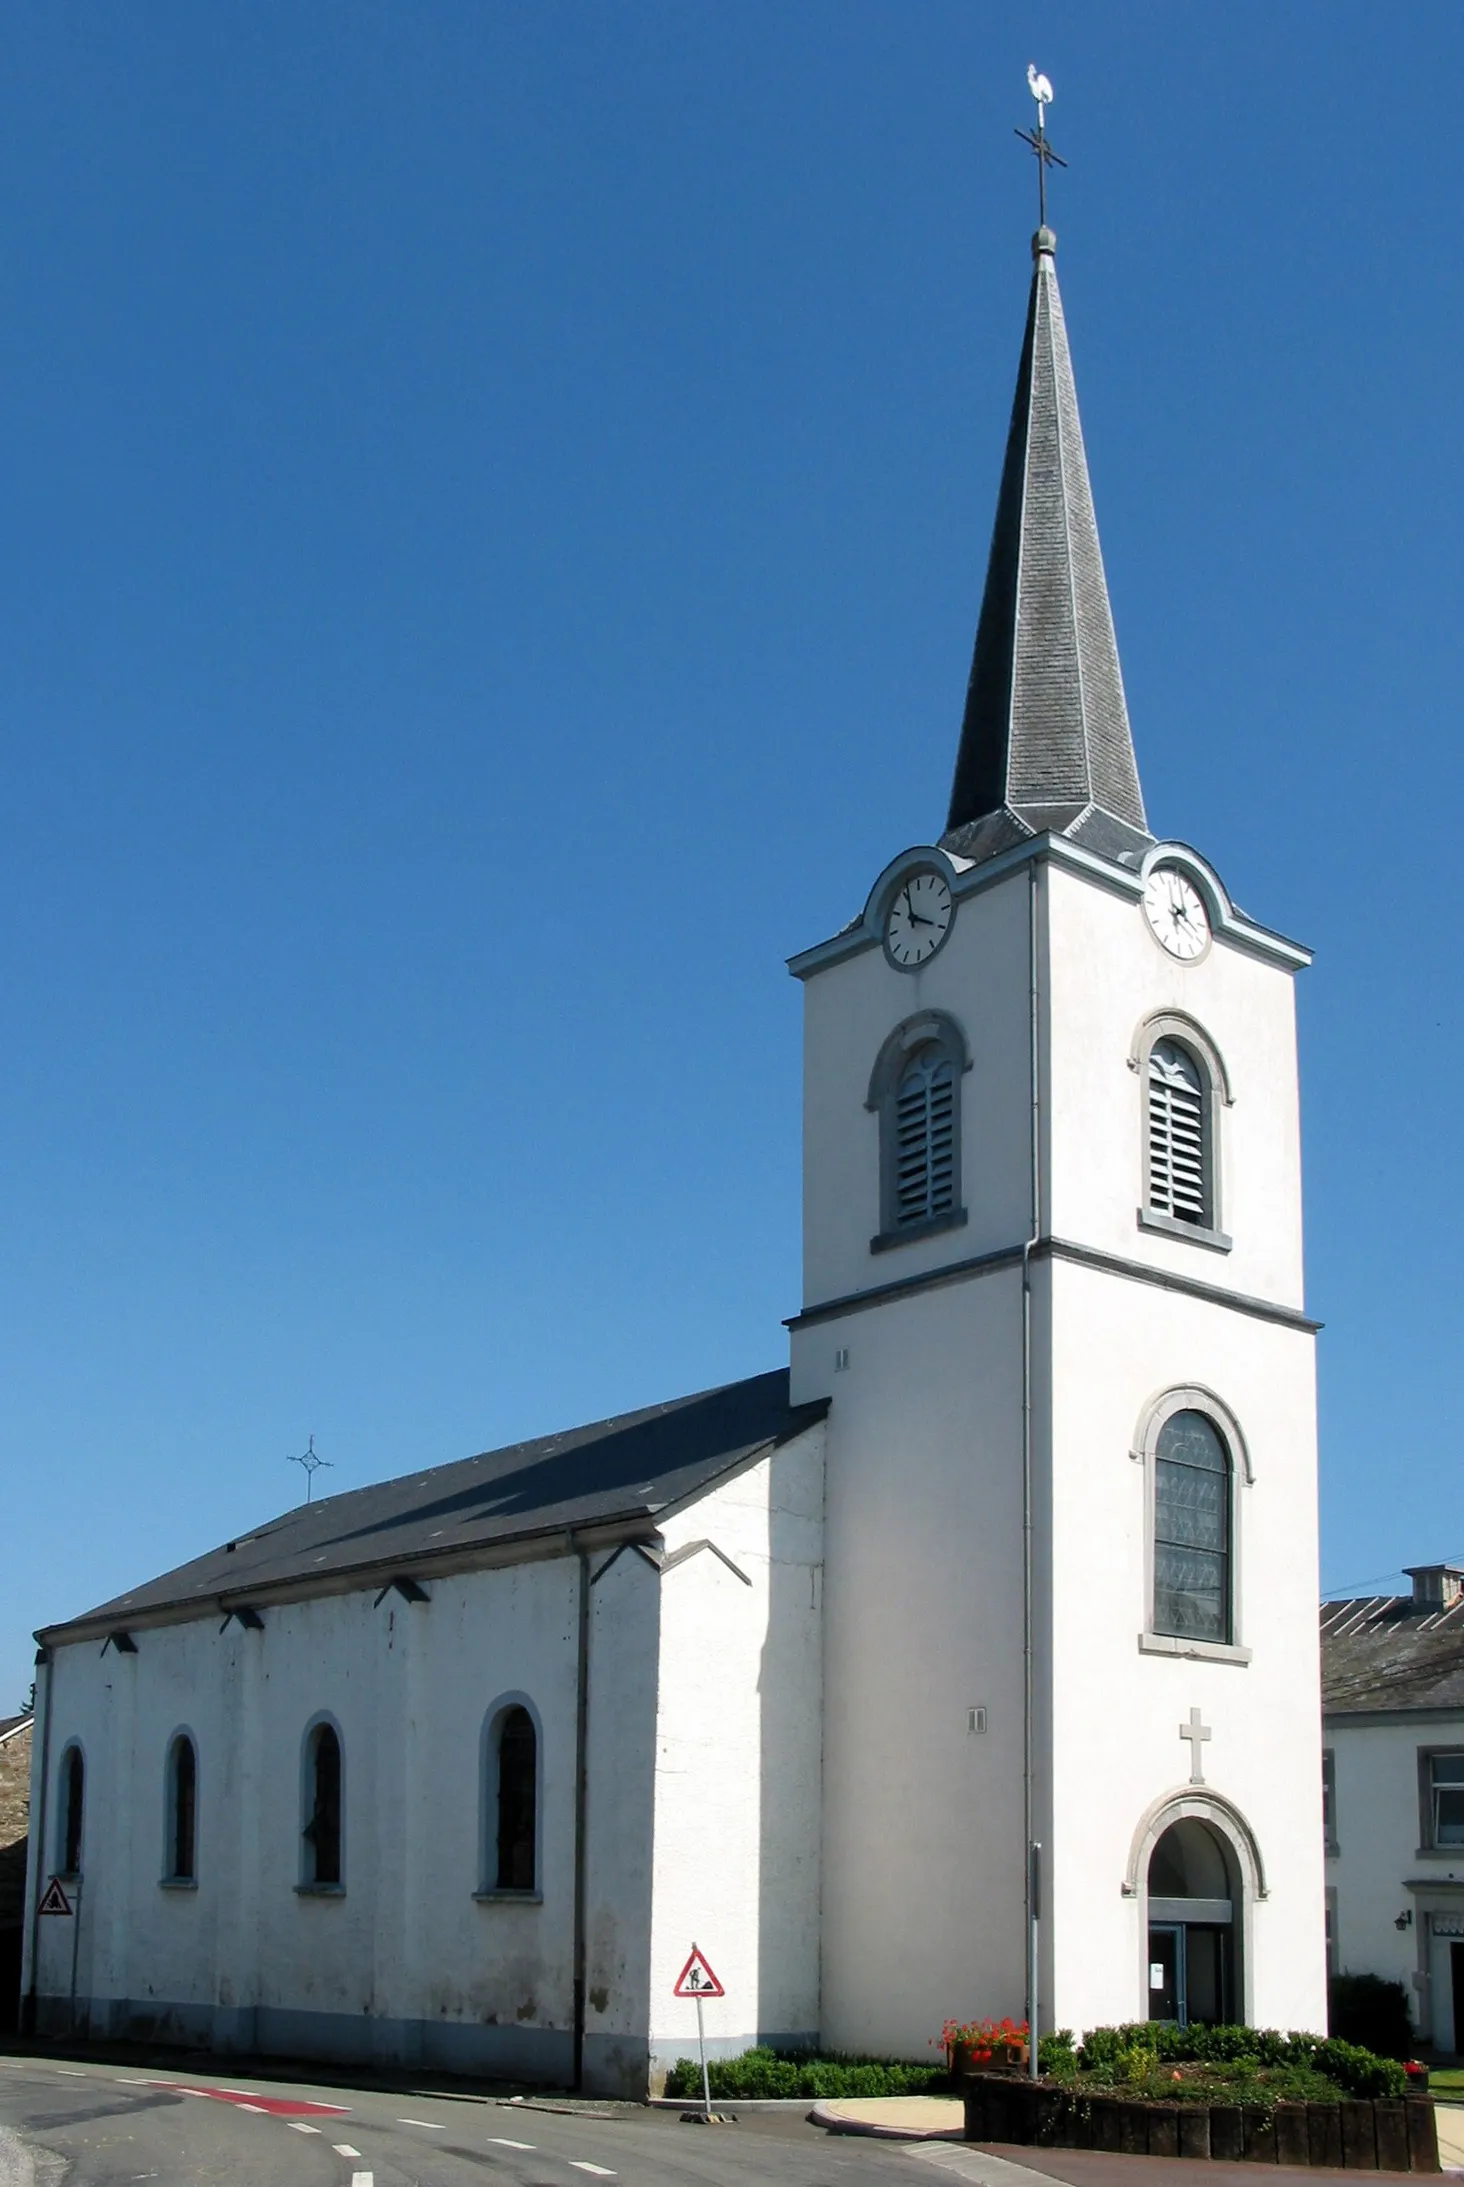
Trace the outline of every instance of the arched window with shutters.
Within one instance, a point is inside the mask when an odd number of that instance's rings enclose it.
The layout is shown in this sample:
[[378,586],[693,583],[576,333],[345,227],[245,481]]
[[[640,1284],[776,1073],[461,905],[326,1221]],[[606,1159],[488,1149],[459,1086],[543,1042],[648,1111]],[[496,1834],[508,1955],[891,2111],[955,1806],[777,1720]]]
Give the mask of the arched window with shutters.
[[1232,1243],[1220,1226],[1220,1116],[1231,1099],[1223,1063],[1200,1027],[1174,1013],[1151,1019],[1140,1031],[1131,1062],[1142,1083],[1142,1202],[1138,1215],[1140,1225],[1223,1251]]
[[964,1036],[954,1018],[933,1010],[904,1021],[885,1041],[872,1073],[867,1105],[879,1117],[880,1229],[870,1244],[878,1252],[964,1222],[961,1161],[962,1078],[969,1066]]

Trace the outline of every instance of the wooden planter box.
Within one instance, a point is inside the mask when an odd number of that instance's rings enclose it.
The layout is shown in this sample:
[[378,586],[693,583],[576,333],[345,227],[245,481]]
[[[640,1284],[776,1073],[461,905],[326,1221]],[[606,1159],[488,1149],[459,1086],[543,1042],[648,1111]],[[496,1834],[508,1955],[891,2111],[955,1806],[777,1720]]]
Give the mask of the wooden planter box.
[[1034,2082],[999,2073],[975,2072],[961,2079],[968,2141],[1101,2149],[1117,2153],[1396,2172],[1440,2170],[1433,2099],[1426,2096],[1328,2103],[1278,2101],[1273,2107],[1135,2100],[1118,2093],[1073,2091],[1054,2083]]

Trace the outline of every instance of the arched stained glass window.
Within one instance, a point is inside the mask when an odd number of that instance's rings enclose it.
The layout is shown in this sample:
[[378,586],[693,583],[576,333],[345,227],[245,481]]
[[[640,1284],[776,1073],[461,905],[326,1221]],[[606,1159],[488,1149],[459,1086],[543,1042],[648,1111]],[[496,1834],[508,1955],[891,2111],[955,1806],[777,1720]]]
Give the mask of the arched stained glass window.
[[499,1727],[497,1740],[496,1889],[512,1891],[534,1891],[537,1886],[536,1861],[537,1839],[537,1736],[533,1719],[526,1708],[514,1705],[505,1712]]
[[309,1734],[305,1787],[307,1815],[302,1834],[306,1845],[305,1880],[307,1884],[339,1885],[342,1879],[342,1751],[337,1731],[328,1723],[320,1723]]
[[168,1878],[175,1881],[190,1881],[196,1879],[197,1763],[195,1748],[190,1737],[185,1732],[175,1738],[170,1749],[168,1779]]
[[67,1750],[62,1762],[61,1777],[61,1869],[66,1875],[77,1875],[81,1872],[85,1794],[85,1765],[81,1748],[73,1743]]
[[1232,1464],[1226,1445],[1211,1419],[1197,1410],[1173,1412],[1160,1429],[1154,1458],[1153,1629],[1158,1633],[1227,1643],[1231,1637],[1231,1512]]

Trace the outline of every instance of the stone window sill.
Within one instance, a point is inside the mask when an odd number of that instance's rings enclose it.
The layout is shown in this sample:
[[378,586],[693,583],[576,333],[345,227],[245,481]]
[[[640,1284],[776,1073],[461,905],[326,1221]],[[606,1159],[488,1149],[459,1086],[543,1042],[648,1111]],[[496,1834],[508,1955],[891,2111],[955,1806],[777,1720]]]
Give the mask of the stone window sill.
[[962,1208],[903,1225],[894,1230],[882,1232],[870,1240],[870,1251],[878,1254],[965,1225],[967,1221],[967,1212]]
[[305,1897],[334,1898],[343,1898],[346,1894],[346,1887],[341,1883],[306,1882],[297,1884],[294,1888],[297,1895]]
[[543,1903],[543,1892],[537,1889],[529,1890],[502,1888],[488,1889],[473,1893],[474,1900],[479,1904],[508,1903],[539,1905]]
[[1241,1645],[1208,1641],[1198,1638],[1142,1632],[1138,1637],[1138,1648],[1141,1653],[1246,1666],[1252,1659],[1252,1650]]
[[197,1879],[182,1877],[164,1877],[159,1879],[159,1888],[166,1891],[183,1892],[195,1892],[198,1887]]
[[1228,1234],[1181,1220],[1161,1211],[1141,1206],[1137,1211],[1137,1221],[1141,1229],[1184,1240],[1216,1252],[1227,1253],[1232,1250],[1233,1241]]
[[1414,1859],[1449,1864],[1456,1868],[1464,1869],[1464,1846],[1456,1847],[1420,1847],[1415,1849]]

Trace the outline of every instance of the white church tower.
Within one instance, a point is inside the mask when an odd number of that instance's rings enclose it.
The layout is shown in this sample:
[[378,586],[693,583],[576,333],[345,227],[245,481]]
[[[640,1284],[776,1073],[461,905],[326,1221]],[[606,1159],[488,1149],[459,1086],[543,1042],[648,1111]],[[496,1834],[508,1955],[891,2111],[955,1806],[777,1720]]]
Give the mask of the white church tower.
[[1173,2016],[1325,2029],[1313,1325],[1304,1308],[1294,977],[1308,952],[1241,913],[1202,854],[1150,833],[1137,772],[1084,455],[1050,228],[1036,233],[1030,304],[946,832],[890,861],[855,924],[792,961],[806,994],[804,1305],[792,1324],[792,1399],[832,1398],[827,1427],[822,2032],[826,2045],[918,2056],[946,2015],[1022,2015],[1035,1994],[1040,2028]]

